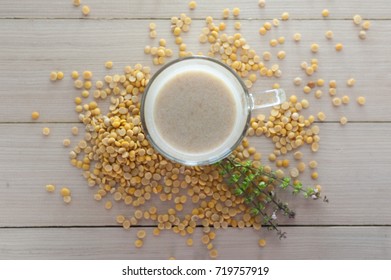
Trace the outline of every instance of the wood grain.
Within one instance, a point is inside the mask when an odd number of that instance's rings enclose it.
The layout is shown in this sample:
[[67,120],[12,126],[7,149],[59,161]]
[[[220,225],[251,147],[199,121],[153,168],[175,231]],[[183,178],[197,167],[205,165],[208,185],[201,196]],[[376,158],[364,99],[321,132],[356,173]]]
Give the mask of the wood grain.
[[356,14],[361,14],[364,18],[377,19],[389,18],[388,7],[388,2],[381,0],[376,0],[363,2],[359,0],[339,1],[315,1],[311,0],[291,1],[268,1],[266,8],[262,9],[258,7],[258,1],[239,1],[231,0],[219,1],[197,0],[197,7],[194,11],[190,11],[187,6],[189,1],[177,0],[164,1],[158,0],[113,0],[109,1],[101,0],[88,1],[82,2],[90,7],[91,11],[89,17],[84,17],[81,12],[81,7],[74,7],[71,0],[42,0],[30,1],[26,0],[22,1],[1,1],[0,6],[0,18],[72,18],[97,19],[104,18],[114,19],[121,18],[132,19],[155,18],[168,18],[181,13],[186,13],[196,18],[204,18],[209,15],[222,20],[222,12],[224,8],[228,8],[232,11],[235,6],[241,9],[239,19],[266,19],[279,18],[283,12],[288,11],[292,19],[321,19],[321,11],[326,8],[330,10],[330,15],[329,19],[350,19]]
[[[105,61],[110,60],[114,61],[116,67],[108,73],[121,73],[125,65],[139,63],[152,66],[151,58],[142,52],[145,45],[157,45],[158,43],[147,36],[148,20],[137,20],[138,29],[134,29],[134,21],[123,20],[113,21],[101,20],[95,21],[71,20],[2,20],[0,27],[0,62],[1,80],[0,95],[3,100],[0,104],[1,122],[31,122],[30,112],[37,110],[41,112],[41,122],[69,122],[76,121],[76,115],[73,111],[73,98],[79,94],[74,88],[70,75],[72,70],[82,71],[88,69],[93,71],[95,80],[102,79],[107,72],[104,68]],[[388,93],[391,86],[391,75],[389,71],[391,64],[391,55],[385,45],[391,45],[391,21],[379,21],[373,29],[368,32],[368,39],[364,42],[357,37],[358,29],[345,21],[312,21],[310,26],[304,21],[287,22],[267,36],[261,38],[257,32],[260,21],[244,21],[242,32],[252,47],[261,55],[265,51],[272,51],[273,60],[267,63],[268,67],[277,62],[284,73],[281,79],[260,78],[251,90],[260,91],[270,88],[274,83],[278,83],[287,91],[288,95],[295,94],[300,98],[307,98],[312,105],[309,110],[312,115],[323,110],[327,116],[327,121],[338,121],[341,116],[346,115],[350,121],[391,121],[391,100]],[[303,87],[308,81],[322,78],[328,81],[334,79],[338,82],[338,96],[347,95],[351,96],[351,105],[337,108],[332,106],[327,87],[322,88],[324,93],[321,99],[316,99],[313,92],[307,95],[303,93],[302,87],[294,87],[292,80],[298,76],[303,78]],[[190,32],[183,36],[185,42],[194,53],[208,50],[209,45],[201,45],[197,40],[204,23],[200,21],[195,21]],[[177,47],[173,42],[173,37],[169,32],[168,20],[156,22],[158,26],[158,38],[166,38],[169,46],[177,54]],[[307,77],[300,68],[301,61],[309,61],[314,57],[319,59],[319,72],[311,77]],[[65,74],[65,80],[54,83],[49,81],[49,72],[61,69]],[[268,45],[269,39],[285,36],[286,42],[282,47],[273,48]],[[329,42],[324,37],[324,33],[328,28],[335,31],[335,41]],[[321,47],[319,54],[312,54],[310,48],[311,42],[318,42]],[[334,44],[340,40],[346,46],[342,53],[335,53]],[[357,105],[356,98],[361,95],[367,97],[367,104],[363,108]],[[293,42],[292,35],[300,30],[304,39],[298,44]],[[287,58],[281,62],[275,56],[280,49],[286,50]],[[346,80],[352,77],[358,81],[353,89],[346,86]],[[234,33],[231,23],[227,32]],[[382,44],[378,43],[378,38],[382,38]],[[25,102],[32,98],[34,102]],[[156,67],[151,68],[156,71]]]
[[[153,236],[151,228],[143,228],[148,232],[142,249],[135,248],[133,244],[136,238],[136,232],[142,228],[126,230],[119,228],[36,228],[6,229],[2,228],[0,232],[0,259],[134,259],[167,259],[171,257],[178,259],[209,259],[208,251],[200,241],[202,234],[201,229],[197,229],[193,235],[194,244],[192,248],[186,245],[186,238],[163,231],[160,236]],[[288,233],[287,239],[279,240],[274,233],[262,228],[260,232],[249,229],[230,229],[217,231],[217,236],[213,243],[218,252],[218,259],[327,259],[369,259],[391,259],[391,252],[390,227],[288,227],[282,229]],[[257,245],[260,238],[266,239],[267,244],[264,248]]]
[[[40,130],[48,124],[1,124],[0,142],[0,227],[19,226],[51,226],[115,225],[115,216],[119,214],[132,215],[135,209],[120,203],[114,202],[114,207],[109,211],[103,209],[103,204],[93,200],[94,190],[89,188],[80,171],[70,165],[68,157],[69,149],[62,147],[62,140],[69,137],[75,146],[77,143],[71,135],[72,124],[49,124],[51,135],[45,139]],[[391,149],[389,143],[391,136],[391,124],[349,124],[345,127],[333,123],[331,124],[320,124],[321,149],[314,155],[307,146],[302,149],[306,163],[313,159],[318,160],[320,177],[316,182],[310,178],[309,167],[302,176],[302,180],[309,185],[320,183],[331,202],[327,204],[320,201],[306,201],[300,197],[294,198],[287,194],[286,196],[292,208],[297,210],[296,220],[281,220],[281,224],[309,225],[389,225],[391,220],[391,207],[389,200],[391,193],[387,177],[391,169]],[[263,137],[254,137],[249,140],[263,155],[265,165],[269,163],[266,156],[273,151],[271,140]],[[71,205],[65,205],[58,193],[61,186],[70,186],[73,199]],[[57,184],[57,193],[48,194],[43,187],[47,184]],[[151,203],[163,208],[171,206],[167,203],[163,204],[155,196]],[[291,165],[294,166],[297,162],[291,158]],[[143,224],[154,225],[149,221],[144,221]]]
[[[195,244],[193,248],[186,247],[185,239],[170,232],[163,232],[158,238],[151,235],[153,223],[142,220],[138,229],[145,229],[148,233],[145,245],[140,251],[133,248],[136,229],[123,230],[114,222],[117,214],[131,215],[135,209],[116,202],[110,211],[105,210],[102,203],[93,200],[94,189],[88,187],[80,171],[71,166],[68,159],[69,150],[62,146],[63,138],[70,138],[74,145],[82,135],[72,138],[70,128],[76,124],[82,130],[75,113],[73,99],[80,93],[73,88],[70,71],[92,70],[96,81],[108,73],[120,73],[125,65],[141,64],[151,66],[153,73],[157,70],[150,57],[143,53],[144,46],[159,44],[148,37],[148,24],[152,21],[157,24],[158,38],[165,38],[177,57],[177,48],[170,30],[170,17],[186,13],[194,19],[190,31],[182,36],[190,51],[207,53],[209,45],[197,42],[206,16],[211,15],[220,23],[223,9],[238,7],[242,10],[238,19],[231,17],[227,21],[227,34],[237,33],[233,28],[234,22],[240,20],[243,26],[240,31],[259,55],[269,50],[274,56],[267,66],[278,63],[283,72],[282,79],[259,78],[252,91],[263,91],[278,82],[289,94],[308,99],[311,105],[303,114],[307,116],[322,111],[327,115],[326,123],[320,123],[321,149],[314,155],[306,146],[303,150],[305,161],[318,160],[320,177],[317,182],[311,181],[308,170],[302,176],[304,182],[321,184],[331,203],[314,202],[282,193],[298,214],[295,220],[281,220],[282,227],[288,234],[288,240],[280,241],[273,232],[235,229],[219,230],[217,239],[213,243],[218,250],[220,259],[391,259],[390,229],[391,223],[390,184],[388,178],[391,171],[391,99],[388,92],[391,87],[391,19],[388,0],[363,1],[357,0],[335,1],[267,1],[266,9],[260,9],[255,1],[217,1],[197,0],[198,6],[193,12],[187,8],[188,1],[178,0],[163,1],[151,0],[104,0],[84,1],[91,9],[91,14],[85,18],[81,13],[81,7],[74,7],[71,0],[1,0],[0,5],[0,259],[167,259],[172,256],[178,259],[209,259],[207,250],[199,241],[203,230],[198,227],[194,235]],[[316,99],[313,94],[305,95],[300,87],[295,87],[291,81],[296,77],[302,77],[304,84],[314,79],[337,80],[338,96],[350,95],[351,105],[334,108],[324,86],[322,99]],[[267,20],[280,17],[284,11],[290,12],[290,20],[273,29],[265,36],[259,36],[258,29]],[[358,13],[373,23],[365,41],[358,38],[359,27],[352,24],[352,16]],[[273,149],[270,139],[260,137],[249,140],[263,155],[264,162]],[[300,68],[300,62],[319,58],[319,72],[308,78]],[[69,186],[73,194],[72,204],[65,205],[58,193],[60,186]],[[49,72],[63,70],[66,76],[62,82],[49,82]],[[286,43],[275,48],[269,47],[269,40],[281,36],[286,38]],[[49,194],[43,188],[49,182],[57,185],[57,193]],[[361,95],[366,97],[368,103],[361,108],[354,100]],[[42,114],[38,122],[32,123],[31,112],[37,110]],[[275,57],[279,50],[285,50],[288,56],[282,62]],[[350,123],[344,128],[337,122],[341,116],[347,116]],[[318,54],[311,53],[310,45],[315,42],[321,46]],[[355,87],[348,88],[345,81],[353,76],[357,81]],[[48,138],[43,137],[41,131],[44,126],[50,127],[52,132]],[[106,60],[114,61],[114,69],[108,71],[103,67]],[[344,51],[336,53],[333,46],[338,42],[344,43]],[[326,30],[334,31],[334,39],[329,41],[323,36]],[[293,42],[292,36],[297,31],[303,35],[300,43]],[[258,238],[266,238],[268,245],[261,249],[257,244]],[[150,203],[161,207],[170,207],[155,198]],[[327,7],[331,17],[323,19],[320,12]],[[297,163],[289,156],[292,167]],[[267,109],[259,112],[267,114]]]

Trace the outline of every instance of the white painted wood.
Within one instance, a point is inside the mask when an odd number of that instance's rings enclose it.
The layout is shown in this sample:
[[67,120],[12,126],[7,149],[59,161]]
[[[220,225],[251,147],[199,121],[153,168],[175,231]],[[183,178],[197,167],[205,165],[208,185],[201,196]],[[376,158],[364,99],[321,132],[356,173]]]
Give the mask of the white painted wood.
[[[388,2],[383,0],[363,1],[358,0],[332,1],[318,1],[308,0],[294,1],[290,0],[284,1],[267,1],[267,6],[263,9],[258,7],[258,1],[237,1],[233,0],[217,1],[200,0],[196,1],[198,5],[194,11],[190,11],[188,7],[188,1],[178,0],[171,0],[167,1],[157,0],[113,0],[109,1],[100,0],[82,2],[90,7],[91,12],[87,19],[100,18],[128,18],[132,19],[147,18],[168,18],[181,13],[186,13],[198,18],[204,18],[209,15],[222,19],[222,10],[228,7],[231,11],[235,7],[239,7],[241,11],[239,18],[243,19],[254,18],[265,18],[269,19],[273,18],[280,17],[283,12],[289,12],[292,19],[322,19],[321,11],[326,8],[330,10],[330,15],[329,19],[350,19],[356,14],[361,14],[364,18],[379,19],[390,18]],[[24,0],[15,1],[9,0],[2,0],[0,3],[0,18],[85,18],[81,12],[81,7],[74,7],[71,0],[38,0],[34,1]]]
[[[152,66],[152,58],[143,53],[144,45],[157,45],[158,41],[149,39],[148,34],[149,20],[138,20],[136,29],[135,21],[123,20],[110,21],[104,20],[94,21],[72,20],[2,20],[0,27],[0,84],[0,101],[1,122],[24,122],[31,121],[30,115],[32,110],[39,110],[42,114],[40,121],[68,122],[77,120],[73,110],[73,98],[79,93],[74,89],[70,74],[72,70],[82,71],[88,68],[94,72],[94,80],[102,79],[107,72],[104,68],[105,61],[113,60],[116,67],[108,73],[120,73],[125,65],[139,63]],[[391,60],[390,49],[385,47],[391,44],[391,21],[377,21],[364,42],[357,37],[358,29],[349,22],[343,21],[311,21],[310,25],[305,21],[292,21],[284,23],[265,37],[261,37],[257,31],[262,21],[243,21],[242,32],[251,46],[261,55],[265,51],[271,51],[275,56],[279,50],[285,50],[288,56],[283,62],[274,57],[267,65],[278,63],[284,74],[280,79],[261,78],[251,90],[260,91],[269,88],[276,82],[286,89],[288,95],[295,94],[301,98],[307,98],[313,106],[308,110],[308,114],[315,114],[321,110],[327,114],[327,121],[338,121],[342,114],[355,121],[391,121],[391,100],[388,95],[391,84]],[[294,87],[292,80],[298,76],[302,77],[304,82],[320,78],[327,80],[335,79],[338,83],[338,97],[346,94],[351,97],[351,105],[337,108],[332,106],[327,86],[323,88],[324,93],[322,99],[316,99],[313,92],[308,95],[304,94],[301,87]],[[192,52],[207,51],[209,44],[201,45],[198,41],[198,36],[204,24],[201,20],[192,23],[191,31],[182,37]],[[169,21],[159,21],[157,23],[158,38],[166,38],[169,46],[177,55],[177,47],[169,30]],[[319,58],[319,72],[309,79],[300,68],[300,62]],[[54,70],[62,70],[65,74],[64,80],[54,83],[49,81],[49,73]],[[285,36],[287,42],[282,46],[272,49],[269,45],[269,39]],[[324,32],[329,29],[334,30],[335,40],[329,42],[324,37]],[[367,97],[367,105],[361,108],[357,105],[356,98],[361,95]],[[310,52],[310,45],[314,42],[320,43],[320,50],[317,55]],[[343,42],[346,48],[340,53],[335,53],[334,46],[335,42]],[[291,36],[296,32],[301,32],[303,37],[301,43],[294,43]],[[346,86],[346,80],[352,77],[358,81],[353,89]],[[228,33],[234,34],[232,23],[229,23]],[[156,71],[156,67],[151,68]]]
[[[113,201],[114,207],[110,211],[104,210],[104,203],[93,201],[94,190],[90,189],[82,176],[82,172],[70,165],[68,158],[69,149],[62,147],[62,140],[69,137],[75,145],[77,143],[71,135],[72,124],[1,124],[0,129],[0,211],[0,227],[41,226],[51,226],[115,225],[115,216],[120,213],[130,217],[136,209]],[[363,124],[347,124],[344,128],[337,124],[320,124],[321,147],[318,153],[313,154],[307,146],[302,149],[306,163],[313,159],[318,161],[319,180],[313,181],[309,175],[309,169],[301,176],[302,180],[306,185],[321,184],[325,194],[330,198],[330,204],[319,201],[306,201],[301,197],[293,198],[288,193],[286,196],[292,208],[296,210],[298,216],[293,220],[281,220],[281,224],[306,225],[389,225],[391,220],[391,206],[389,199],[391,192],[388,179],[391,169],[391,149],[389,143],[391,136],[391,127],[390,123],[378,124],[367,123]],[[249,140],[262,153],[264,164],[270,164],[266,157],[273,151],[271,140],[263,137],[254,137]],[[63,186],[69,186],[72,192],[72,201],[70,205],[64,205],[58,191]],[[157,204],[161,209],[172,207],[171,204],[159,202],[159,197],[154,197],[148,205]],[[56,193],[47,193],[43,187],[47,184],[54,184],[58,187]],[[46,138],[40,132],[45,125],[51,128],[51,135]],[[155,222],[145,221],[141,223],[151,225]],[[295,166],[297,162],[291,158],[291,165]]]
[[[146,221],[140,222],[149,233],[143,250],[133,249],[136,228],[129,232],[114,226],[116,214],[131,215],[135,209],[116,202],[110,212],[92,198],[94,190],[88,188],[80,172],[69,164],[67,154],[70,150],[62,147],[62,140],[67,137],[76,143],[69,130],[74,125],[81,127],[73,110],[73,99],[79,93],[73,88],[70,71],[88,69],[94,71],[94,81],[102,78],[107,73],[103,65],[106,60],[113,60],[116,66],[108,73],[119,73],[125,65],[139,63],[152,66],[151,58],[142,52],[145,45],[158,45],[157,41],[148,38],[148,24],[153,20],[157,25],[158,38],[165,38],[176,55],[177,47],[170,32],[169,18],[184,12],[193,18],[191,29],[183,38],[189,50],[206,52],[209,45],[199,45],[198,36],[204,24],[204,18],[209,15],[220,21],[223,8],[241,8],[239,19],[229,18],[227,32],[233,35],[233,22],[241,19],[242,27],[241,32],[256,52],[271,51],[274,56],[279,50],[285,50],[288,56],[283,62],[274,58],[268,65],[278,63],[283,71],[282,79],[259,79],[252,91],[259,91],[270,87],[277,82],[290,94],[309,99],[311,106],[304,115],[315,114],[321,110],[327,114],[327,123],[320,124],[321,148],[316,155],[303,148],[306,162],[315,158],[319,164],[319,182],[330,200],[329,204],[288,197],[291,207],[296,209],[297,217],[293,220],[280,220],[288,234],[288,240],[279,241],[273,232],[234,229],[220,230],[214,243],[222,259],[391,259],[390,233],[391,209],[389,198],[391,194],[388,177],[391,170],[391,116],[389,92],[391,85],[391,35],[391,25],[388,0],[363,1],[357,0],[334,1],[267,1],[266,9],[259,9],[256,1],[215,1],[197,0],[198,6],[195,11],[188,11],[187,1],[94,0],[89,3],[91,14],[87,17],[82,16],[80,9],[73,6],[71,0],[1,0],[0,6],[0,259],[166,259],[171,256],[181,259],[207,259],[209,254],[200,241],[201,229],[196,230],[194,248],[187,247],[184,239],[166,231],[159,238],[151,235],[153,223]],[[292,79],[301,76],[305,82],[319,78],[338,81],[338,96],[349,95],[352,101],[350,105],[334,108],[327,93],[319,100],[292,85]],[[44,186],[49,183],[72,188],[73,200],[70,205],[65,205],[58,194],[45,193]],[[267,20],[280,17],[284,11],[289,12],[291,20],[282,23],[262,38],[258,33],[259,27]],[[364,42],[357,37],[360,29],[350,20],[356,13],[373,22]],[[319,58],[319,73],[308,79],[298,65],[312,58]],[[251,142],[266,157],[273,149],[269,139],[252,137]],[[49,82],[49,73],[54,70],[65,71],[65,80],[55,83]],[[269,45],[269,39],[286,36],[286,44],[273,49]],[[343,128],[336,122],[343,115],[354,122]],[[37,109],[42,115],[37,123],[31,123],[31,113]],[[345,81],[352,76],[358,81],[354,88],[346,88]],[[41,129],[48,125],[53,133],[45,140],[41,133]],[[354,100],[361,95],[367,97],[367,104],[362,108]],[[320,44],[320,53],[312,54],[309,49],[312,42]],[[268,246],[260,249],[256,243],[260,236],[267,239]],[[324,37],[325,30],[334,30],[334,39],[328,42]],[[294,43],[291,36],[299,31],[304,39],[299,43]],[[336,42],[344,43],[344,50],[337,54],[333,48]],[[330,18],[322,20],[321,11],[325,8],[330,9]],[[313,183],[307,171],[303,177],[304,182]],[[157,197],[151,203],[164,207]]]
[[[151,228],[134,228],[126,231],[120,228],[32,228],[8,229],[2,228],[0,232],[0,259],[157,259],[166,260],[172,257],[179,259],[209,259],[209,252],[200,240],[202,233],[201,229],[197,229],[193,235],[194,244],[191,248],[186,245],[186,237],[178,236],[171,232],[162,231],[160,236],[153,236]],[[391,259],[390,227],[288,227],[283,229],[288,233],[288,238],[280,241],[274,233],[264,229],[257,231],[250,229],[229,229],[216,231],[216,238],[212,243],[218,251],[218,259],[335,259],[339,260],[346,259]],[[136,232],[140,229],[145,229],[147,233],[143,247],[139,249],[135,248]],[[257,245],[260,238],[266,239],[267,244],[264,248]]]

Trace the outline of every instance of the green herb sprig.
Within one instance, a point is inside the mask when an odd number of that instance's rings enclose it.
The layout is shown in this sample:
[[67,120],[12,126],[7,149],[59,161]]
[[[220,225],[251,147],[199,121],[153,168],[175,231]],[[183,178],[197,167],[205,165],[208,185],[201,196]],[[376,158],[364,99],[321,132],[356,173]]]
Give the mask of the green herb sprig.
[[[232,157],[228,157],[217,163],[220,169],[221,175],[225,178],[228,185],[233,188],[233,193],[237,196],[244,198],[244,202],[250,209],[250,214],[253,216],[261,215],[263,223],[270,229],[276,231],[280,239],[286,238],[286,232],[282,232],[278,227],[277,218],[277,213],[281,211],[285,217],[294,218],[296,214],[293,210],[289,208],[288,203],[284,202],[277,197],[277,188],[284,190],[291,189],[293,195],[303,194],[305,198],[319,199],[321,195],[320,191],[312,187],[304,188],[301,182],[293,183],[291,178],[288,176],[280,178],[273,172],[266,172],[263,166],[258,167],[254,167],[251,161],[239,162]],[[328,202],[327,196],[323,201]]]

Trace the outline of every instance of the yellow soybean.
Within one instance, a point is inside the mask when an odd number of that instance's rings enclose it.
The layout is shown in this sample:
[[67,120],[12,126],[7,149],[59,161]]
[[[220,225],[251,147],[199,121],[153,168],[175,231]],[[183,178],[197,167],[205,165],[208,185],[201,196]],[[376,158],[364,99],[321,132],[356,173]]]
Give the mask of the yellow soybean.
[[90,10],[89,6],[85,5],[82,7],[82,12],[84,16],[85,16],[89,15],[90,11]]
[[142,239],[146,237],[146,231],[144,230],[139,230],[137,233],[137,237],[140,239]]
[[37,120],[38,119],[40,115],[39,112],[35,111],[33,113],[32,111],[31,117],[33,120]]
[[57,73],[57,78],[58,80],[62,80],[64,77],[64,73],[60,71],[58,72]]
[[258,244],[261,248],[262,247],[266,246],[266,240],[264,239],[259,239]]
[[65,197],[66,196],[70,196],[71,194],[71,192],[69,188],[65,187],[63,187],[60,191],[61,196]]
[[188,5],[189,7],[189,9],[194,10],[195,9],[197,5],[196,1],[190,1]]
[[139,239],[137,239],[134,243],[135,247],[137,248],[141,248],[143,245],[143,241]]
[[49,184],[45,186],[47,192],[54,192],[55,190],[55,186],[51,184]]
[[48,127],[44,127],[42,131],[43,135],[48,136],[50,133],[50,129]]

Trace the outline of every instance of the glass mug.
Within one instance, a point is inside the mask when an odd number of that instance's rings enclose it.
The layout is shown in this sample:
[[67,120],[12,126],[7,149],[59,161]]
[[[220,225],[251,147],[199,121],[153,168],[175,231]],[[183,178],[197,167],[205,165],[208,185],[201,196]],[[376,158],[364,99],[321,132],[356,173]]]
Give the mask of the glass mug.
[[[249,124],[252,110],[281,104],[287,99],[283,89],[276,89],[254,94],[249,93],[243,81],[233,69],[219,61],[208,57],[200,56],[191,56],[172,61],[164,66],[151,78],[142,97],[140,112],[143,129],[149,143],[164,157],[182,164],[192,166],[208,165],[219,161],[226,157],[239,145],[246,134]],[[202,100],[203,96],[214,84],[218,87],[220,82],[221,87],[229,90],[229,98],[234,106],[228,110],[227,102],[213,104],[212,99],[213,93],[209,92],[210,99]],[[201,141],[197,144],[205,145],[205,149],[196,151],[190,146],[182,146],[182,140],[190,142]],[[205,142],[201,143],[210,135],[219,139],[218,144]],[[220,127],[230,127],[230,130],[222,130],[221,135],[212,135],[211,133],[218,133]],[[167,87],[176,93],[170,97],[167,93]],[[229,120],[232,115],[233,119],[229,125],[224,123],[223,118]],[[193,96],[187,102],[187,92],[192,92]],[[198,115],[193,116],[193,109],[198,111]],[[196,127],[199,129],[194,134],[190,134]],[[193,123],[199,119],[205,123]],[[221,118],[213,123],[215,116]],[[203,75],[207,75],[208,79],[203,80]],[[195,79],[199,84],[190,82]],[[169,138],[164,132],[171,133]],[[182,99],[184,103],[176,103]],[[197,106],[205,106],[204,110]],[[188,128],[187,123],[193,124]],[[211,125],[208,130],[209,120]],[[164,119],[166,115],[171,117]],[[166,105],[171,104],[176,107]],[[202,131],[198,128],[202,126]]]

